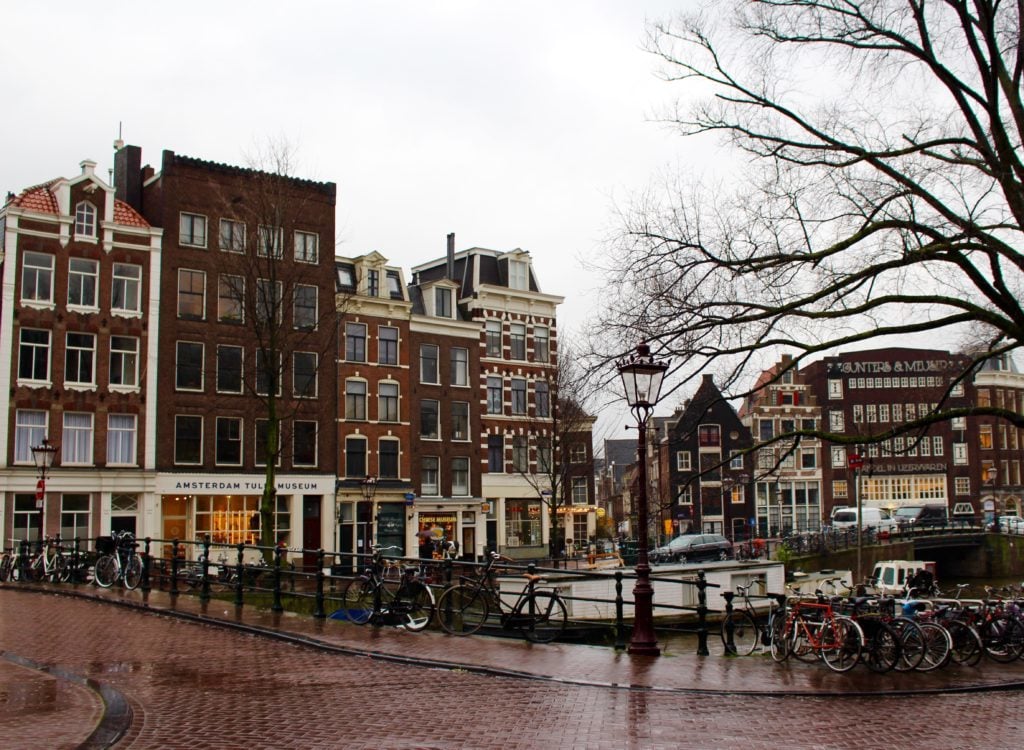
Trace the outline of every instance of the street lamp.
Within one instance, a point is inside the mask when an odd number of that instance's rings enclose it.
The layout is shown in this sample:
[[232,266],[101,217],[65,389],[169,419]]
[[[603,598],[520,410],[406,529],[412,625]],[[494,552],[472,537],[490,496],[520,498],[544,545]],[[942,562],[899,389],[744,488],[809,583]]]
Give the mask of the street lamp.
[[39,478],[37,483],[35,496],[36,506],[40,511],[40,517],[39,542],[42,543],[43,535],[43,516],[42,511],[44,504],[46,489],[46,478],[47,472],[52,466],[58,448],[51,444],[48,439],[44,437],[40,445],[31,447],[34,462],[37,469]]
[[663,379],[670,365],[667,360],[655,361],[646,342],[641,342],[634,353],[628,358],[617,362],[617,368],[622,379],[627,401],[637,422],[638,436],[638,483],[639,487],[638,528],[638,557],[635,569],[636,583],[633,591],[634,603],[634,626],[628,650],[630,654],[658,656],[660,652],[653,627],[653,589],[650,582],[650,568],[648,554],[648,524],[646,446],[648,418],[658,400]]
[[362,544],[362,553],[369,554],[372,550],[372,524],[374,519],[373,506],[373,501],[377,487],[377,477],[368,475],[360,482],[361,493],[364,501],[362,504],[362,511],[356,515],[362,520],[363,527]]

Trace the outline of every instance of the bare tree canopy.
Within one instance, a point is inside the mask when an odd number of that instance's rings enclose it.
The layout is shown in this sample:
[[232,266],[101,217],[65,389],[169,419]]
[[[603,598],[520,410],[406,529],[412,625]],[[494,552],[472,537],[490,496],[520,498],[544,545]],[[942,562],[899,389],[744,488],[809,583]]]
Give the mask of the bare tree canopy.
[[[763,364],[759,352],[791,351],[797,367],[824,352],[858,348],[885,337],[932,333],[932,341],[970,337],[975,361],[1020,347],[1024,339],[1022,224],[1024,217],[1024,165],[1021,160],[1024,103],[1022,96],[1021,4],[985,0],[746,0],[710,5],[705,14],[650,26],[647,46],[661,59],[663,75],[687,97],[665,118],[686,137],[719,134],[742,160],[729,192],[676,183],[651,190],[620,211],[621,226],[609,249],[607,302],[599,324],[611,357],[645,336],[655,351],[671,355],[684,378],[712,368],[728,396],[741,395]],[[998,415],[1024,426],[1023,417],[1007,412]]]

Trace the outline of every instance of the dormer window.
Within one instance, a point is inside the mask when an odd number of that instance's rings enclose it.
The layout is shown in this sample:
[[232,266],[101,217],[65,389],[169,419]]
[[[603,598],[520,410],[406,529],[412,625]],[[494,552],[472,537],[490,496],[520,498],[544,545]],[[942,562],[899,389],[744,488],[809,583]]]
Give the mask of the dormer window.
[[346,291],[354,291],[356,286],[355,277],[355,271],[354,266],[347,264],[339,264],[337,267],[337,282],[340,289]]
[[392,271],[388,271],[386,275],[386,281],[389,297],[394,300],[403,300],[404,296],[402,290],[401,281],[397,272]]
[[367,276],[367,294],[371,297],[380,297],[380,272],[377,270],[369,270]]
[[528,290],[528,263],[523,261],[509,260],[508,265],[508,281],[510,289],[524,290]]
[[87,201],[83,201],[76,206],[75,217],[75,233],[77,237],[83,237],[94,238],[97,236],[96,213],[96,207]]
[[434,293],[434,306],[435,316],[443,318],[452,318],[452,290],[449,288],[435,288]]

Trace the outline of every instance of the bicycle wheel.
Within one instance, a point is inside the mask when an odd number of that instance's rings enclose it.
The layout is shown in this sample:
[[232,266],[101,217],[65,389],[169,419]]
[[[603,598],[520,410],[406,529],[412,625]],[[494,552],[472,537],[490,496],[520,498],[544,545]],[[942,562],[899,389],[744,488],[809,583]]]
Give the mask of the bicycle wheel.
[[347,620],[356,624],[364,624],[369,621],[374,612],[374,592],[375,586],[372,580],[364,576],[360,576],[350,581],[343,592],[343,606]]
[[141,581],[143,569],[142,561],[139,555],[135,554],[131,554],[127,559],[124,571],[124,585],[126,589],[133,590],[138,586]]
[[950,635],[952,644],[951,657],[953,662],[967,666],[975,666],[980,660],[984,652],[984,648],[980,637],[973,627],[963,622],[953,620],[944,624]]
[[408,585],[400,591],[400,600],[404,606],[405,620],[404,626],[407,630],[418,631],[425,629],[433,617],[435,606],[435,602],[433,594],[429,587],[417,581]]
[[58,552],[53,558],[51,568],[51,580],[55,582],[67,582],[70,577],[70,563],[64,555]]
[[924,636],[925,652],[922,660],[916,670],[926,672],[943,667],[948,663],[951,657],[952,643],[949,633],[946,629],[935,623],[925,622],[918,624]]
[[878,620],[866,620],[861,624],[864,631],[866,640],[865,647],[862,653],[862,657],[868,668],[877,673],[885,673],[895,668],[902,656],[901,639],[897,632],[885,622]]
[[546,643],[556,640],[565,630],[567,622],[567,611],[563,601],[555,592],[544,590],[537,590],[525,596],[513,614],[514,621],[525,639],[537,643]]
[[95,567],[94,576],[95,581],[100,587],[109,588],[117,578],[119,570],[118,562],[113,555],[103,555],[97,559]]
[[[726,653],[732,653],[743,656],[752,654],[757,647],[760,639],[760,629],[750,614],[745,611],[734,611],[723,620],[721,625],[720,634],[723,645],[726,649]],[[730,636],[734,651],[729,650]]]
[[859,661],[864,644],[864,637],[863,632],[857,623],[845,617],[837,617],[832,620],[824,622],[820,631],[821,657],[829,668],[837,672],[846,672],[853,668]]
[[486,593],[477,587],[461,584],[452,587],[443,592],[437,602],[437,616],[443,629],[453,635],[467,635],[477,632],[488,618],[490,607]]
[[773,660],[779,663],[786,661],[790,653],[790,646],[793,639],[793,634],[789,630],[795,627],[795,623],[787,621],[784,616],[776,616],[772,621],[769,634],[770,648],[770,652]]
[[7,582],[10,578],[10,573],[12,565],[12,556],[6,553],[0,558],[0,582]]
[[900,617],[894,619],[889,623],[899,635],[901,643],[901,653],[900,658],[894,668],[897,672],[907,672],[916,669],[923,659],[925,654],[925,637],[919,626],[908,618]]
[[1016,660],[1024,650],[1024,627],[1016,620],[1004,615],[999,615],[983,623],[979,631],[985,653],[993,660],[1000,663],[1006,663]]

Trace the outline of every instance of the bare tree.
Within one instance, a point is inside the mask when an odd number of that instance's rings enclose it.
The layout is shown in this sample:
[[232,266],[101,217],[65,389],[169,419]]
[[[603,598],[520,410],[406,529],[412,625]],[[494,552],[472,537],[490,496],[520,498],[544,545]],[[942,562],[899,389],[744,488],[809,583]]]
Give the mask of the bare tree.
[[[661,59],[664,78],[681,86],[690,103],[677,105],[664,119],[688,138],[719,134],[733,149],[732,192],[679,183],[663,184],[620,210],[621,228],[611,243],[607,305],[598,322],[608,359],[632,346],[638,333],[663,353],[673,354],[679,382],[711,369],[728,398],[747,394],[752,376],[781,350],[794,352],[792,367],[799,367],[817,355],[889,337],[925,334],[953,339],[967,332],[974,342],[964,379],[981,360],[1019,348],[1024,342],[1022,223],[1024,219],[1024,164],[1022,160],[1024,50],[1021,46],[1021,6],[996,0],[746,0],[709,5],[709,13],[650,26],[648,48]],[[909,431],[965,412],[941,407],[904,426]],[[992,414],[1024,427],[1024,416],[993,406],[965,411]]]
[[[218,318],[235,322],[255,345],[256,362],[239,372],[242,388],[256,406],[254,415],[258,425],[256,450],[266,474],[260,506],[260,542],[268,559],[275,543],[276,477],[284,456],[289,466],[306,464],[289,450],[285,425],[320,423],[325,401],[335,410],[334,352],[337,340],[336,319],[345,299],[335,295],[334,238],[323,230],[333,226],[334,201],[333,186],[293,177],[293,150],[285,143],[270,143],[254,161],[259,166],[246,175],[244,194],[228,197],[239,222],[221,224],[219,242],[226,249],[224,267],[218,278]],[[320,442],[320,435],[309,435],[302,439]]]

